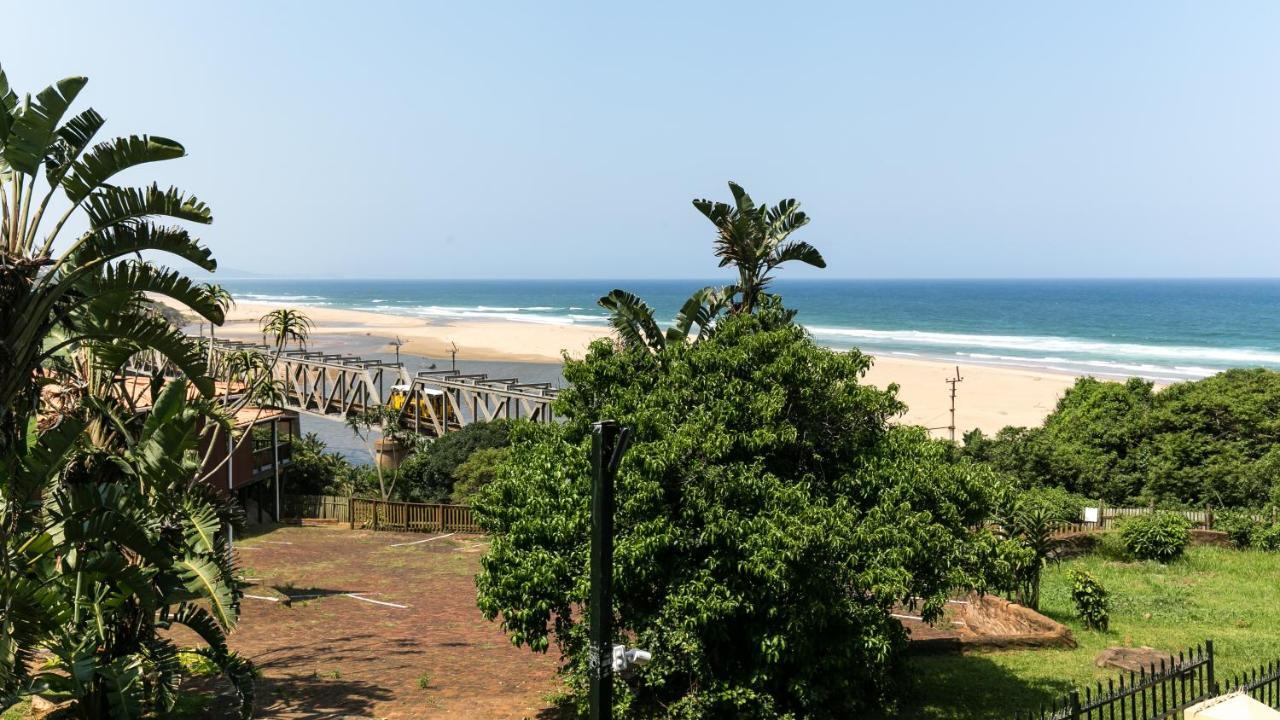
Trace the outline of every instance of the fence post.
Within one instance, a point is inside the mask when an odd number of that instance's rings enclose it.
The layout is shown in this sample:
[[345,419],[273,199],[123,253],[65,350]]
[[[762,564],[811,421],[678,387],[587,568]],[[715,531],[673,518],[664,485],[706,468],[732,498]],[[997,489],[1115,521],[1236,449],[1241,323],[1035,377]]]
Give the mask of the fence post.
[[349,496],[347,505],[349,521],[349,526],[351,530],[355,530],[354,503],[354,498]]
[[1071,720],[1079,720],[1081,713],[1080,699],[1079,692],[1076,688],[1070,691],[1069,700],[1069,711]]
[[1208,686],[1211,694],[1215,696],[1220,692],[1215,677],[1214,658],[1214,647],[1212,639],[1207,639],[1205,645],[1207,656],[1207,676]]

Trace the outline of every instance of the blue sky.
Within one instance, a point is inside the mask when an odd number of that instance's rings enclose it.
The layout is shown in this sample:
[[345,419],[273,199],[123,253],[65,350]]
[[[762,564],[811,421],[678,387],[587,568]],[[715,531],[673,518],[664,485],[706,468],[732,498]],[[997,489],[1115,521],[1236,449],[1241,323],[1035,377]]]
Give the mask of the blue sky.
[[702,277],[714,274],[709,226],[688,203],[694,197],[728,198],[725,180],[736,179],[762,201],[796,196],[814,218],[802,234],[828,257],[827,277],[1276,276],[1280,266],[1280,3],[1267,2],[558,3],[100,2],[23,3],[6,9],[7,40],[0,60],[16,87],[34,92],[55,78],[82,73],[92,80],[81,98],[108,117],[110,131],[159,133],[183,141],[191,156],[136,176],[176,183],[211,203],[217,221],[202,234],[225,266],[273,274],[420,277]]

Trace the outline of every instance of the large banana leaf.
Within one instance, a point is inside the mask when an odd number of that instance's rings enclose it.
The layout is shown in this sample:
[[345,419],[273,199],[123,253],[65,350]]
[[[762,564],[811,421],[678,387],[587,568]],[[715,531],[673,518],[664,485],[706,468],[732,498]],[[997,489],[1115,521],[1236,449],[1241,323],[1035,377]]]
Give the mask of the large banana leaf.
[[60,279],[80,268],[105,263],[128,255],[149,251],[163,252],[177,256],[209,272],[215,272],[217,265],[210,251],[193,239],[184,228],[158,225],[148,222],[113,225],[96,231],[82,239],[78,246],[64,260],[58,274],[50,280]]
[[75,204],[83,200],[117,173],[140,164],[184,157],[185,150],[181,144],[167,138],[143,135],[118,138],[96,145],[74,164],[72,172],[63,180],[62,185],[69,200]]
[[56,136],[56,131],[63,115],[88,80],[83,77],[70,77],[60,81],[40,92],[34,100],[29,99],[17,108],[4,146],[3,157],[11,168],[28,175],[35,175],[41,167],[49,148]]
[[85,201],[85,210],[93,228],[104,228],[134,219],[161,216],[205,224],[212,222],[212,215],[207,205],[192,196],[186,196],[174,186],[162,191],[157,183],[144,188],[105,187],[90,195]]
[[610,312],[610,322],[619,335],[624,345],[638,347],[647,347],[656,352],[661,350],[665,345],[665,337],[654,318],[653,309],[638,296],[620,289],[615,289],[598,300],[598,304]]
[[101,368],[111,371],[119,371],[132,356],[145,349],[154,349],[183,372],[194,386],[204,395],[213,395],[213,381],[206,373],[206,356],[193,341],[159,317],[134,311],[127,311],[105,318],[86,318],[86,323],[72,329],[69,337],[43,353],[46,358],[66,346],[79,342],[94,341],[94,355]]
[[206,555],[190,554],[178,561],[177,565],[185,582],[187,589],[197,596],[209,600],[211,613],[224,628],[231,629],[237,624],[239,612],[232,586],[226,582],[222,571],[215,562]]
[[51,192],[54,187],[58,186],[75,161],[105,122],[104,118],[93,109],[89,108],[73,117],[56,131],[57,137],[51,149],[46,167],[46,176]]
[[113,293],[122,299],[131,299],[142,293],[165,296],[175,300],[212,323],[221,324],[225,318],[222,306],[212,300],[205,285],[195,282],[181,272],[158,267],[148,262],[136,261],[128,261],[106,266],[100,275],[90,275],[81,287],[86,299]]

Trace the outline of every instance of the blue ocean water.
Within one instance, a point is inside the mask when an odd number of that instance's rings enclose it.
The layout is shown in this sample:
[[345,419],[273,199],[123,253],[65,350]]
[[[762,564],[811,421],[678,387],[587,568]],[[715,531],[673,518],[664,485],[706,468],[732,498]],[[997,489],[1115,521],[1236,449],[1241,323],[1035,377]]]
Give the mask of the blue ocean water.
[[[859,347],[875,354],[938,359],[957,362],[1046,369],[1111,377],[1139,376],[1166,381],[1204,377],[1230,367],[1280,367],[1280,279],[1240,280],[778,280],[773,287],[820,343],[837,348]],[[691,291],[711,281],[683,280],[371,280],[219,279],[225,287],[244,300],[368,310],[446,321],[488,319],[538,323],[606,324],[605,314],[595,300],[617,286],[642,296],[664,320],[672,317]]]

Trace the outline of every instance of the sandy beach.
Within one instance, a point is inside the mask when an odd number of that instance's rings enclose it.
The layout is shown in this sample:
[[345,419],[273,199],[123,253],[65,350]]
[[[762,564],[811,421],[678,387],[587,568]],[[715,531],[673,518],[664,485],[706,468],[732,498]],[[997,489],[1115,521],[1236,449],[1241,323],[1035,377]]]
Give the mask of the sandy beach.
[[[448,358],[452,345],[456,344],[458,360],[560,363],[562,350],[580,358],[591,341],[608,334],[608,329],[602,326],[490,321],[435,323],[423,319],[388,314],[323,307],[299,307],[314,323],[311,345],[323,349],[325,337],[363,336],[388,342],[383,349],[392,353],[391,341],[402,340],[401,353],[440,359]],[[1031,425],[1040,423],[1075,378],[1069,374],[974,365],[960,367],[963,382],[958,385],[956,407],[957,434],[975,427],[992,434],[1007,425]],[[897,382],[900,396],[910,407],[902,421],[935,429],[935,434],[946,437],[949,422],[950,392],[946,379],[954,374],[955,364],[880,355],[866,381],[882,387]],[[219,336],[246,340],[260,338],[258,319],[276,305],[240,301],[218,332]]]

